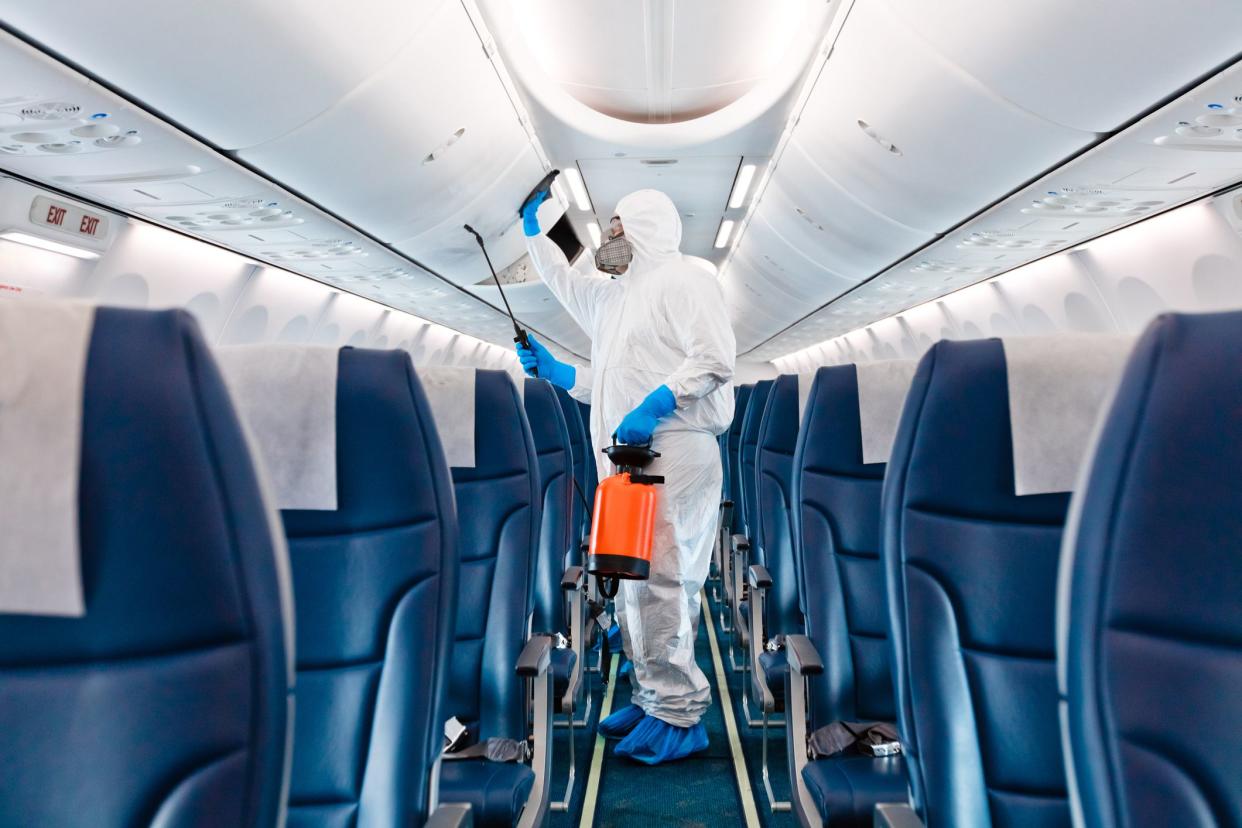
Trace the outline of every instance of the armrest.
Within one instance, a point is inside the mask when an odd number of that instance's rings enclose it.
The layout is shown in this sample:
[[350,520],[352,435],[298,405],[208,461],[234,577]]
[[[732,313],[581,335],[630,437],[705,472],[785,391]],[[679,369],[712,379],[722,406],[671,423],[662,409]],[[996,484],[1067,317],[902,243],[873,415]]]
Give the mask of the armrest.
[[584,571],[582,566],[570,566],[565,571],[562,577],[560,586],[563,591],[575,591],[580,589],[584,582]]
[[770,573],[764,565],[754,564],[749,567],[748,578],[751,587],[759,589],[767,589],[772,587],[773,581]]
[[532,637],[525,645],[517,661],[516,672],[520,676],[533,678],[546,673],[550,665],[550,653],[552,646],[552,639],[548,636],[538,635]]
[[811,640],[804,635],[786,635],[785,646],[790,672],[796,676],[814,675],[823,673],[824,667],[822,660]]
[[879,803],[875,807],[873,828],[923,828],[923,824],[914,809],[908,803]]
[[425,828],[472,828],[473,822],[470,804],[465,803],[452,803],[441,805],[432,813],[425,824]]
[[721,506],[724,508],[729,509],[733,508],[734,502],[730,499],[726,499],[721,502]]
[[750,542],[746,535],[738,533],[732,536],[731,544],[734,551],[748,551],[750,548]]

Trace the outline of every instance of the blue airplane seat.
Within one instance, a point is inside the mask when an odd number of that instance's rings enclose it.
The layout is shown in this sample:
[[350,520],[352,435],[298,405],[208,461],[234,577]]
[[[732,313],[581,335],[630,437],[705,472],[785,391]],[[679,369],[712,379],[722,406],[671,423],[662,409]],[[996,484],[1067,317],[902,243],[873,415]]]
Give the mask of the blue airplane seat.
[[[577,402],[589,450],[586,454],[586,478],[587,484],[585,493],[587,502],[593,507],[596,489],[599,481],[598,472],[598,465],[599,459],[598,454],[594,449],[594,441],[591,429],[591,407],[588,403]],[[587,517],[589,531],[590,516]]]
[[298,613],[297,634],[298,687],[289,826],[326,828],[349,823],[394,826],[416,824],[428,818],[431,770],[442,748],[445,692],[457,601],[456,521],[451,481],[427,399],[406,352],[344,348],[339,353],[336,398],[337,510],[286,510],[281,514],[289,544]]
[[582,419],[578,404],[565,389],[554,386],[570,438],[572,454],[573,482],[571,527],[574,541],[570,553],[570,564],[580,566],[584,563],[580,545],[588,536],[592,505],[586,498],[589,485],[587,467],[592,450],[591,440]]
[[921,360],[905,405],[882,489],[882,560],[885,569],[897,710],[916,811],[929,824],[1059,826],[1070,824],[1066,782],[1058,733],[1054,614],[1059,553],[1069,493],[1015,496],[1006,363],[1001,340],[938,341]]
[[738,386],[733,419],[726,435],[726,451],[728,466],[729,497],[733,503],[731,534],[741,532],[743,527],[741,511],[742,503],[741,482],[743,478],[740,469],[740,452],[742,428],[751,395],[754,389],[753,383]]
[[292,692],[292,590],[274,513],[264,504],[248,446],[219,372],[193,318],[185,312],[98,308],[89,342],[82,404],[78,527],[85,606],[83,617],[0,616],[0,825],[64,828],[106,825],[231,825],[270,828],[282,818]]
[[[763,380],[757,382],[748,400],[740,435],[738,458],[739,488],[741,499],[741,532],[749,543],[753,543],[758,526],[757,513],[757,477],[756,464],[758,452],[758,438],[763,415],[774,381]],[[733,605],[733,619],[738,641],[743,649],[749,649],[750,608],[745,596],[736,588],[732,597]],[[745,584],[747,576],[746,570],[751,559],[749,551],[733,550],[734,564],[731,568],[738,582]]]
[[[891,679],[885,587],[880,558],[880,496],[885,463],[863,464],[857,377],[853,364],[819,368],[809,392],[794,463],[792,519],[806,632],[824,665],[822,674],[810,676],[806,715],[808,733],[837,721],[892,722],[896,719]],[[871,824],[874,803],[907,799],[907,781],[902,757],[837,756],[810,761],[800,775],[819,813],[803,815],[807,824]],[[790,767],[796,774],[799,747],[790,739]]]
[[[763,579],[771,585],[762,588],[764,640],[805,632],[799,600],[799,579],[791,528],[793,465],[799,430],[799,376],[783,374],[774,381],[758,431],[756,468],[757,486],[757,526],[752,558],[754,564],[764,567]],[[770,712],[784,710],[784,675],[786,663],[784,650],[766,651],[756,645],[758,669],[751,676],[764,709]],[[752,602],[761,587],[751,578]]]
[[[508,373],[481,369],[476,372],[475,467],[451,469],[458,513],[458,546],[461,569],[456,633],[445,714],[457,717],[468,729],[472,742],[495,737],[525,741],[527,732],[525,684],[513,672],[523,648],[533,600],[533,585],[541,529],[538,460],[520,396]],[[536,779],[528,765],[471,759],[441,762],[440,799],[444,802],[469,802],[476,828],[514,825]]]
[[1101,431],[1084,490],[1077,494],[1066,539],[1059,604],[1059,647],[1065,752],[1075,784],[1071,786],[1084,827],[1101,828],[1143,825],[1242,826],[1242,574],[1242,312],[1197,315],[1169,314],[1156,319],[1137,343]]
[[[540,541],[536,567],[532,628],[536,633],[567,633],[566,597],[562,585],[572,550],[578,547],[571,523],[573,499],[573,456],[569,432],[555,386],[545,380],[527,378],[525,382],[524,407],[536,450],[541,490],[541,520]],[[567,692],[577,660],[572,648],[560,648],[552,652],[552,668],[556,698],[559,703]]]

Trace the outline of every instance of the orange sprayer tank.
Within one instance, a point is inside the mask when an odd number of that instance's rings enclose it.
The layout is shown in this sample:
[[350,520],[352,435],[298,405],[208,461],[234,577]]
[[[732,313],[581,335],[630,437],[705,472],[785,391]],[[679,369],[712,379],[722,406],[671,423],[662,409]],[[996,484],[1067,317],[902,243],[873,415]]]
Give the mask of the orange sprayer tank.
[[615,593],[615,582],[620,579],[645,579],[649,577],[655,519],[658,502],[657,484],[663,483],[663,477],[642,474],[641,470],[659,455],[646,447],[622,445],[615,445],[603,450],[618,468],[619,472],[601,481],[597,488],[593,510],[587,569],[601,580],[606,593]]

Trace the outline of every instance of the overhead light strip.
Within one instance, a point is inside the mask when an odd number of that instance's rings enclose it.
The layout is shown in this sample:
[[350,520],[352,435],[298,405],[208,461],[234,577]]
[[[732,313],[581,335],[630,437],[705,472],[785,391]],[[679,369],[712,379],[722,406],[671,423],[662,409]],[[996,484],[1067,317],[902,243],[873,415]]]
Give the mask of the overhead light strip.
[[99,252],[19,231],[12,230],[0,232],[0,238],[9,241],[50,252],[69,256],[85,260],[94,260],[102,257]]
[[580,211],[593,212],[591,203],[582,178],[576,167],[567,167],[563,172],[564,178],[569,182],[569,186],[576,206]]
[[734,185],[728,204],[730,209],[736,209],[742,206],[745,199],[756,170],[756,165],[748,162],[741,167]]

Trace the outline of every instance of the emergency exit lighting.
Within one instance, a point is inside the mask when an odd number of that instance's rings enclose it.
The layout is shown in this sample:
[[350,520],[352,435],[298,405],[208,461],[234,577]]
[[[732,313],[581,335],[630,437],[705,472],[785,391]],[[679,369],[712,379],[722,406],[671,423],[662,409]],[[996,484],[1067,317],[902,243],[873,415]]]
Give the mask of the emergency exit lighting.
[[101,254],[95,251],[17,231],[5,231],[0,233],[0,239],[6,240],[47,251],[70,256],[81,259],[92,260],[100,258]]
[[721,223],[714,245],[716,249],[724,248],[727,244],[734,226],[734,220],[726,220]]
[[752,164],[746,164],[740,169],[728,203],[729,209],[736,209],[742,206],[744,202],[756,170],[756,165]]
[[569,183],[570,189],[573,195],[575,203],[578,209],[584,211],[588,211],[592,208],[582,179],[577,169],[571,167],[565,169],[563,173],[565,178]]

